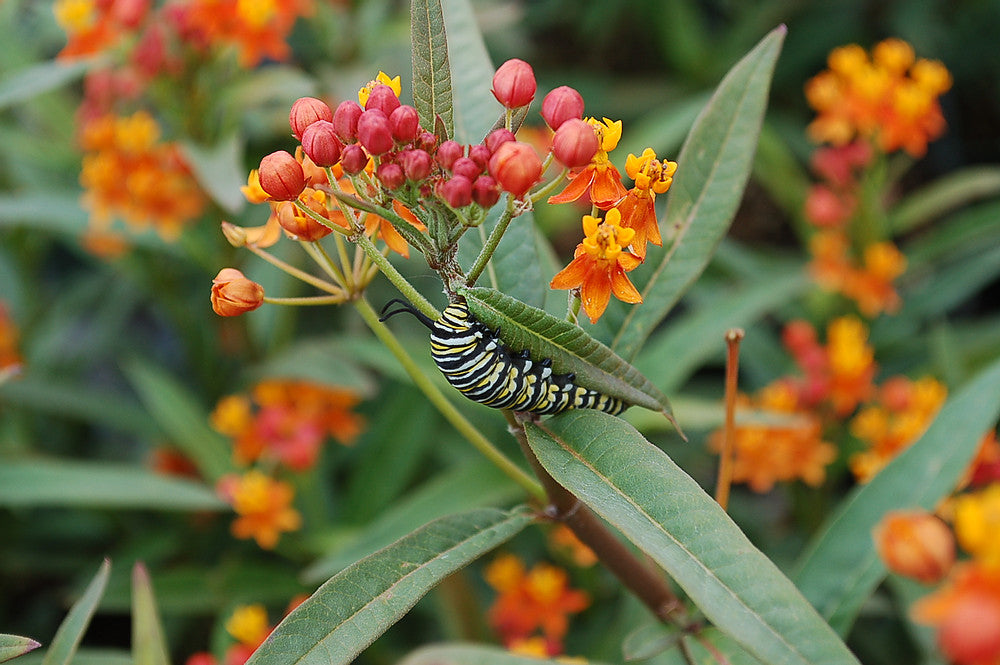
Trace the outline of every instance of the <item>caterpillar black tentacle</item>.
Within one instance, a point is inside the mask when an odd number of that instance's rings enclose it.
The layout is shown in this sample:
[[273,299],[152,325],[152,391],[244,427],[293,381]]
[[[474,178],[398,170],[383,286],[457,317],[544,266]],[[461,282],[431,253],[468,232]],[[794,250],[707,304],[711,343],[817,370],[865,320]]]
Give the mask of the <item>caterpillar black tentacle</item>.
[[[547,415],[578,408],[594,408],[616,416],[629,406],[620,399],[575,384],[575,374],[553,374],[551,357],[534,362],[528,350],[517,352],[504,345],[495,332],[476,319],[464,303],[451,303],[437,321],[432,321],[403,300],[389,301],[383,311],[382,320],[404,311],[412,313],[431,330],[430,342],[432,358],[449,383],[470,399],[491,407]],[[399,309],[387,312],[389,305],[400,303]]]

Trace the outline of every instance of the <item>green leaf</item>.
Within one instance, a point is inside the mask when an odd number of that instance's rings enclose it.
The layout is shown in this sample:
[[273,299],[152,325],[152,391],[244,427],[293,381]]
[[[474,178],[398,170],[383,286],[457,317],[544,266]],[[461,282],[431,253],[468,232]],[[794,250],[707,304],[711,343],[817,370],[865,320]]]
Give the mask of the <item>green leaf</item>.
[[178,446],[208,480],[214,481],[232,470],[229,442],[209,426],[209,415],[189,391],[161,369],[151,364],[137,360],[125,365],[125,373],[153,418],[174,445]]
[[302,340],[291,347],[270,357],[262,363],[248,369],[248,375],[254,382],[269,378],[279,378],[305,380],[316,382],[328,387],[347,390],[363,396],[370,396],[374,393],[375,387],[372,377],[355,363],[352,357],[343,349],[339,339]]
[[187,141],[181,143],[182,151],[200,186],[221,207],[231,215],[238,212],[247,204],[239,187],[246,185],[246,171],[243,165],[243,138],[234,133],[212,145],[202,145]]
[[0,505],[10,507],[36,507],[43,506],[104,508],[109,509],[144,509],[178,511],[220,510],[227,507],[210,488],[193,481],[161,475],[139,467],[105,462],[40,460],[9,460],[0,466]]
[[478,320],[498,332],[502,341],[516,351],[528,349],[535,360],[551,358],[553,372],[562,374],[574,372],[577,384],[623,400],[627,403],[663,413],[672,420],[670,406],[666,397],[636,369],[579,327],[492,289],[471,288],[460,291],[467,301],[469,309]]
[[616,528],[669,574],[711,622],[762,661],[771,664],[858,663],[840,640],[785,576],[746,537],[711,497],[666,455],[623,420],[595,411],[572,411],[556,416],[540,425],[526,423],[529,444],[544,468],[562,485]]
[[[131,656],[127,651],[108,649],[81,648],[76,653],[72,661],[72,665],[134,665]],[[43,661],[41,656],[33,652],[17,661],[17,665],[41,665]]]
[[329,580],[282,621],[249,660],[246,665],[332,665],[349,663],[380,635],[399,619],[424,595],[448,575],[512,537],[533,520],[531,514],[524,509],[507,512],[491,509],[482,509],[442,518],[424,526],[386,548],[359,561]]
[[0,634],[0,662],[4,662],[11,660],[31,651],[42,645],[38,642],[30,638],[7,634]]
[[148,572],[143,564],[136,563],[132,571],[133,599],[132,632],[132,654],[135,665],[170,665],[163,629],[156,606],[155,598]]
[[907,196],[894,207],[890,216],[889,225],[894,234],[905,233],[975,200],[1000,194],[1000,166],[974,166],[951,172]]
[[468,0],[441,0],[448,40],[454,101],[454,139],[464,144],[478,143],[489,133],[497,116],[502,110],[490,91],[490,83],[495,71],[476,21],[475,15]]
[[955,486],[973,458],[984,433],[995,424],[1000,413],[1000,360],[978,375],[946,403],[923,436],[906,449],[869,482],[859,487],[844,499],[839,510],[831,516],[800,559],[794,579],[802,592],[842,636],[848,632],[860,608],[885,575],[885,569],[873,546],[871,531],[887,511],[909,508],[933,509]]
[[414,0],[411,4],[411,34],[413,89],[414,104],[423,127],[435,127],[436,118],[440,116],[449,136],[454,135],[452,85],[448,53],[448,42],[440,0]]
[[[398,665],[560,665],[563,661],[519,655],[498,647],[463,643],[444,643],[429,645],[415,650],[405,657]],[[587,660],[588,665],[601,665],[594,661]]]
[[663,223],[665,228],[674,230],[672,243],[642,289],[643,304],[630,310],[612,346],[624,359],[634,358],[642,343],[704,269],[734,217],[749,175],[767,101],[771,77],[786,31],[782,25],[770,33],[728,73],[695,123],[677,159],[678,169],[669,197]]
[[110,561],[105,559],[94,577],[80,598],[74,604],[65,618],[60,625],[43,661],[43,665],[67,665],[71,662],[84,634],[105,590],[110,573]]
[[61,87],[77,80],[91,69],[106,61],[102,58],[90,58],[69,62],[52,60],[32,65],[6,78],[0,86],[0,110],[17,103],[26,101],[38,95]]
[[622,651],[624,660],[628,661],[649,659],[675,647],[681,638],[681,634],[677,627],[668,625],[658,621],[649,621],[630,632],[624,639],[622,645]]

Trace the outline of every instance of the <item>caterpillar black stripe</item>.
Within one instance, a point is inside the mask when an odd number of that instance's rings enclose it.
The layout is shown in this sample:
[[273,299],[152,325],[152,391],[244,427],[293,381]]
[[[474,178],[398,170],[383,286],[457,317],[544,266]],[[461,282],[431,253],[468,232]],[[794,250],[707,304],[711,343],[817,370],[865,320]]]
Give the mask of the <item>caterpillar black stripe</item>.
[[[430,342],[432,358],[449,383],[470,399],[491,407],[547,415],[578,408],[592,408],[616,415],[628,407],[621,399],[576,385],[574,374],[553,374],[550,359],[534,362],[527,351],[515,352],[501,342],[496,333],[477,320],[464,303],[451,303],[436,322],[400,299],[395,299],[388,302],[382,312],[382,321],[401,312],[410,312],[431,330]],[[387,311],[394,302],[401,306],[396,310]]]

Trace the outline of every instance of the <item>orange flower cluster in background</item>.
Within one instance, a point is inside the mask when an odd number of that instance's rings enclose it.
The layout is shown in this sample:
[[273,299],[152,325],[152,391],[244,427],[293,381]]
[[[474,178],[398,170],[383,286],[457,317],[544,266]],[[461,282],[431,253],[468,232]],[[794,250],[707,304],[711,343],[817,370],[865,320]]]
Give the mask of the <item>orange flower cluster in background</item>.
[[503,554],[493,560],[485,570],[486,581],[499,594],[488,611],[488,619],[508,649],[528,655],[555,656],[563,652],[563,640],[568,629],[570,615],[576,614],[589,607],[590,601],[585,592],[570,588],[566,570],[541,562],[528,570],[520,558],[512,554]]
[[903,40],[891,38],[878,43],[870,54],[858,45],[843,46],[832,51],[828,58],[828,69],[809,80],[805,89],[808,102],[819,115],[809,126],[808,131],[813,141],[841,146],[859,137],[870,141],[886,154],[903,149],[916,158],[925,153],[928,142],[941,135],[946,127],[938,98],[951,87],[951,75],[941,62],[916,58],[911,46]]
[[175,144],[161,141],[159,125],[151,115],[141,111],[125,117],[107,115],[89,122],[81,131],[81,143],[85,152],[80,180],[84,188],[83,204],[91,212],[91,230],[99,233],[108,232],[113,217],[120,217],[133,229],[139,231],[151,226],[165,239],[175,239],[184,227],[200,215],[205,205],[205,198],[192,176],[180,150]]
[[[235,641],[226,650],[222,662],[208,652],[200,652],[193,654],[185,661],[185,665],[244,665],[254,652],[273,630],[273,626],[269,622],[267,609],[262,604],[238,605],[224,624],[225,630]],[[307,598],[304,595],[294,597],[284,612],[286,616]]]
[[58,24],[67,33],[68,43],[59,54],[60,59],[92,55],[116,46],[125,38],[138,29],[149,15],[151,0],[57,0],[53,8]]
[[22,361],[19,349],[19,330],[12,318],[6,304],[0,299],[0,382],[19,371]]
[[291,506],[295,491],[289,483],[271,478],[259,470],[253,469],[241,475],[226,475],[217,482],[217,490],[220,496],[230,504],[238,515],[230,528],[234,536],[241,539],[253,538],[262,549],[274,549],[282,533],[296,531],[302,526],[301,514]]
[[292,380],[269,380],[258,383],[248,395],[231,395],[220,400],[211,416],[211,423],[216,430],[233,438],[234,459],[241,467],[259,461],[282,464],[292,470],[301,471],[313,468],[326,437],[332,437],[344,445],[352,444],[364,428],[364,420],[351,410],[360,400],[354,392],[345,389],[331,388],[312,382]]

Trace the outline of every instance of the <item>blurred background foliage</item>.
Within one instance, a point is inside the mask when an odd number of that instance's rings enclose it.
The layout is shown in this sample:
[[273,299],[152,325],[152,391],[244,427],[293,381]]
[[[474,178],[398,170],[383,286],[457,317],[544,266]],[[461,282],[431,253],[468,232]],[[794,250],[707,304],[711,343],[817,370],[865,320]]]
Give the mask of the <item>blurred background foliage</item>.
[[[5,43],[0,55],[0,296],[17,331],[23,375],[0,386],[0,466],[41,459],[148,467],[156,449],[173,446],[189,452],[216,435],[206,427],[208,414],[223,396],[245,390],[261,377],[292,374],[356,391],[367,427],[353,446],[327,445],[317,467],[296,477],[308,533],[267,551],[228,535],[228,518],[205,497],[204,510],[192,512],[169,502],[119,511],[113,497],[20,498],[24,477],[0,475],[0,628],[46,640],[103,555],[116,563],[107,595],[86,642],[94,648],[128,643],[128,564],[143,559],[151,572],[175,661],[228,640],[220,621],[239,603],[262,602],[276,615],[289,600],[377,544],[452,505],[504,503],[517,498],[519,489],[483,462],[444,424],[347,309],[266,307],[241,319],[220,319],[209,310],[208,287],[218,268],[237,264],[270,292],[294,296],[298,283],[229,247],[217,228],[221,219],[252,227],[265,219],[233,194],[262,154],[288,146],[287,111],[299,95],[348,100],[379,70],[402,75],[404,99],[409,96],[408,4],[392,0],[316,1],[314,14],[294,27],[291,59],[241,70],[231,58],[188,69],[191,79],[159,82],[144,97],[169,139],[180,142],[214,201],[174,242],[147,231],[130,234],[127,251],[110,260],[87,250],[76,123],[86,62],[58,70],[31,69],[54,58],[66,41],[48,2],[5,0],[0,8]],[[788,25],[751,184],[731,231],[705,276],[669,321],[657,348],[666,356],[646,358],[640,365],[670,397],[693,443],[685,446],[637,413],[634,421],[697,479],[710,484],[714,462],[702,443],[719,420],[722,350],[705,332],[729,326],[718,306],[733,287],[767,289],[768,279],[800,271],[805,259],[801,241],[811,145],[804,131],[812,116],[802,90],[835,46],[901,37],[922,57],[945,62],[955,81],[942,102],[949,129],[906,174],[893,196],[902,197],[949,173],[1000,162],[1000,4],[986,0],[882,2],[862,1],[533,0],[473,3],[493,62],[517,56],[533,64],[542,92],[564,83],[581,91],[590,114],[624,120],[625,135],[615,161],[648,145],[672,159],[709,92],[732,65],[777,23]],[[912,269],[898,283],[904,305],[899,314],[874,319],[870,333],[882,376],[931,374],[956,387],[987,359],[1000,356],[1000,205],[972,193],[956,204],[907,226],[897,236]],[[738,488],[730,511],[755,543],[780,564],[789,562],[851,480],[842,467],[819,489],[790,483],[762,496]],[[779,324],[800,316],[821,324],[836,307],[823,294],[787,285],[788,295],[744,315],[743,388],[750,392],[789,372],[794,365],[781,348]],[[490,594],[478,575],[452,580],[364,655],[365,662],[390,662],[416,643],[485,632],[480,614],[463,614],[455,597],[472,597],[483,608]],[[868,604],[850,642],[867,663],[909,662],[918,649],[887,594]],[[574,624],[571,651],[619,659],[603,627],[629,624],[639,611],[627,597],[596,604]],[[569,256],[578,237],[579,211],[540,209],[535,217],[563,259]],[[515,454],[501,419],[479,406],[463,405],[474,423]],[[426,294],[440,298],[438,281],[418,258],[397,263]],[[586,569],[576,579],[596,596],[612,594],[613,582],[601,571]],[[518,538],[517,549],[531,559],[548,547],[537,532]],[[427,342],[415,325],[405,341],[419,359]],[[377,279],[368,296],[377,305],[395,294]],[[290,353],[285,369],[273,368],[282,352]],[[715,311],[709,326],[696,315]],[[981,194],[997,193],[988,180]]]

